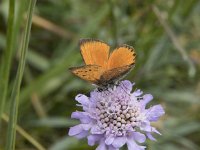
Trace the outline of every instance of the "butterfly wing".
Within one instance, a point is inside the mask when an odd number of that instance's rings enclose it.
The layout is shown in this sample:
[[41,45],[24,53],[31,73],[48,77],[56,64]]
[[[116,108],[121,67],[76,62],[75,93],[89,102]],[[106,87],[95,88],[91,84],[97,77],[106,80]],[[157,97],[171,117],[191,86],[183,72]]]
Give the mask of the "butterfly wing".
[[68,69],[75,75],[82,79],[92,83],[98,85],[100,77],[102,73],[102,71],[103,71],[101,66],[93,65],[85,65],[87,66],[73,67]]
[[109,55],[109,49],[110,49],[109,45],[99,40],[89,39],[83,39],[81,40],[80,41],[80,48],[83,59],[86,65],[95,65],[100,66],[104,68],[107,64]]
[[133,47],[127,45],[123,45],[117,48],[112,52],[108,61],[107,67],[108,69],[104,72],[100,78],[102,83],[107,83],[115,81],[120,79],[124,77],[133,67],[135,63],[136,54]]
[[103,73],[100,78],[100,81],[104,84],[109,83],[107,84],[112,83],[123,78],[126,74],[130,72],[130,71],[133,67],[133,65],[128,65],[126,66],[120,67],[108,70]]
[[[108,61],[108,67],[107,65],[108,70],[121,67],[127,66],[133,66],[135,63],[136,54],[134,48],[130,46],[123,44],[125,45],[120,46],[117,48],[112,52]],[[128,69],[130,67],[126,68]]]

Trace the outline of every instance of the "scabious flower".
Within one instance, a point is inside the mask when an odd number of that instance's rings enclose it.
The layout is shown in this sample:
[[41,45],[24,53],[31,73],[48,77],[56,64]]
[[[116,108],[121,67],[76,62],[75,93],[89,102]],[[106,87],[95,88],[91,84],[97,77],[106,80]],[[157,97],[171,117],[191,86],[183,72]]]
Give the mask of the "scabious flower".
[[148,104],[153,98],[151,94],[145,94],[144,96],[142,90],[137,90],[131,93],[133,85],[130,81],[124,80],[119,85],[100,92],[96,89],[90,93],[90,97],[80,94],[76,96],[76,100],[81,104],[77,105],[82,107],[84,111],[79,111],[73,112],[71,117],[80,120],[80,124],[70,128],[69,135],[80,139],[81,138],[87,137],[88,141],[88,144],[92,146],[96,144],[99,144],[96,150],[118,150],[127,143],[128,150],[144,150],[146,146],[139,145],[139,143],[144,143],[147,137],[151,140],[156,140],[152,135],[152,133],[160,134],[150,123],[158,120],[160,116],[164,115],[164,111],[161,105],[156,105],[146,109],[147,102]]

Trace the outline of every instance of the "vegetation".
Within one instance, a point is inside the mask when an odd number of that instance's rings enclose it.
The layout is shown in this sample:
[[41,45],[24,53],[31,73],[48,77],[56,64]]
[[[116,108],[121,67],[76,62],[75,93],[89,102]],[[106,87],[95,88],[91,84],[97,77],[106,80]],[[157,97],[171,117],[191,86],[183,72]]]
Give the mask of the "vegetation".
[[[13,0],[1,0],[0,5],[0,112],[1,117],[0,126],[0,150],[9,150],[13,149],[20,150],[30,150],[34,149],[41,150],[92,150],[96,147],[89,147],[86,140],[79,140],[68,136],[68,128],[78,123],[70,118],[71,113],[79,108],[76,105],[74,98],[78,93],[88,93],[95,87],[90,84],[75,77],[68,71],[68,67],[79,66],[83,63],[79,50],[78,42],[80,38],[93,38],[102,40],[110,44],[113,49],[117,45],[125,43],[134,47],[137,54],[136,67],[124,78],[136,83],[136,87],[143,90],[146,93],[151,93],[154,97],[153,103],[161,103],[167,113],[156,125],[163,136],[156,135],[157,142],[147,141],[147,150],[196,150],[200,149],[200,75],[200,22],[199,18],[200,8],[200,2],[197,0],[186,1],[176,0],[161,1],[157,0],[141,1],[137,0],[131,1],[117,0],[89,0],[85,1],[81,0],[37,0],[39,1],[32,0],[28,1],[24,0],[17,1]],[[29,37],[29,30],[32,23],[32,26]]]

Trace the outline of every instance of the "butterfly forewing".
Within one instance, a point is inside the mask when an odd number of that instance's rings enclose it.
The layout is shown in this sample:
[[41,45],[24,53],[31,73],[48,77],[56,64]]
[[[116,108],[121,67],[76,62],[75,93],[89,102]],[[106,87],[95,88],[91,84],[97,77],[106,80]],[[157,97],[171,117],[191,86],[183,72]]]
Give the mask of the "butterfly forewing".
[[70,71],[75,75],[82,79],[90,82],[94,84],[98,84],[99,82],[100,76],[101,76],[103,71],[101,66],[93,65],[85,65],[87,66],[74,67],[70,68]]
[[107,64],[109,53],[110,46],[105,43],[98,40],[90,39],[83,39],[81,40],[80,41],[80,48],[83,59],[86,65],[96,65],[100,66],[104,68]]
[[135,60],[136,54],[134,48],[130,46],[123,44],[125,45],[120,46],[117,48],[112,52],[108,61],[108,67],[107,65],[108,70],[115,68],[117,68],[131,65],[131,67],[134,63],[135,65]]

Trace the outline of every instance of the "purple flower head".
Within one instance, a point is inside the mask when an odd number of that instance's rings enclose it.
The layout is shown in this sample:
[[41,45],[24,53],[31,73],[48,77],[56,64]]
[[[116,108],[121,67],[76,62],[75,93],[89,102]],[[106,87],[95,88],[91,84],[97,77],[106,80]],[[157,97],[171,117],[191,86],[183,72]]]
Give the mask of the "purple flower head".
[[147,137],[151,140],[156,140],[152,135],[152,133],[160,134],[150,123],[158,120],[160,116],[164,115],[164,111],[161,105],[156,105],[151,107],[147,109],[146,106],[153,98],[152,94],[147,94],[143,95],[143,91],[137,90],[131,93],[133,85],[130,81],[124,80],[119,85],[104,91],[100,92],[96,89],[90,93],[90,97],[80,94],[76,96],[76,100],[80,103],[79,106],[82,106],[83,110],[82,112],[79,111],[73,112],[71,117],[80,120],[80,124],[70,128],[69,133],[70,136],[74,136],[78,138],[82,138],[87,137],[88,141],[88,144],[92,146],[96,144],[100,144],[95,150],[118,150],[127,143],[128,150],[144,150],[145,146],[138,145],[140,143],[144,143]]

